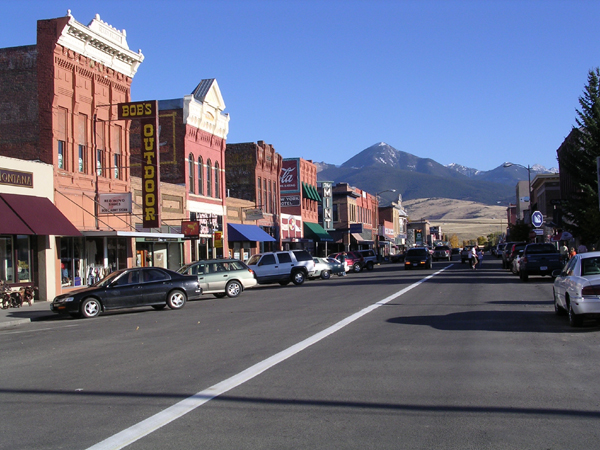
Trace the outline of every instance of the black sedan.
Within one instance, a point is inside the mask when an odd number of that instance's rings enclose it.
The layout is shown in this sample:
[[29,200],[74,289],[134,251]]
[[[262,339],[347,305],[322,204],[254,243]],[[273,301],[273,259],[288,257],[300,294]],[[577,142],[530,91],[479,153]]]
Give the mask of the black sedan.
[[156,267],[146,267],[124,269],[113,272],[100,282],[90,287],[74,290],[56,297],[49,308],[56,313],[67,313],[75,317],[89,318],[98,316],[101,312],[114,309],[150,306],[158,310],[162,309],[167,306],[172,309],[179,309],[183,307],[188,299],[198,299],[202,294],[202,290],[198,284],[198,277],[194,275],[183,275],[170,270]]
[[405,260],[404,266],[406,270],[421,267],[427,269],[432,269],[432,258],[431,254],[427,248],[411,248],[406,251],[404,262]]

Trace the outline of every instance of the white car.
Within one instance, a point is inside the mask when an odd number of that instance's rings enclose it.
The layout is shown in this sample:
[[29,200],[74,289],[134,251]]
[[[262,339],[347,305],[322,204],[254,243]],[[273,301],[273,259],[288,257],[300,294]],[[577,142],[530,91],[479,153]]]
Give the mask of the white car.
[[600,319],[600,252],[589,252],[575,255],[565,266],[562,270],[557,270],[552,273],[555,278],[553,290],[555,311],[558,315],[568,314],[570,326],[581,326],[585,318]]

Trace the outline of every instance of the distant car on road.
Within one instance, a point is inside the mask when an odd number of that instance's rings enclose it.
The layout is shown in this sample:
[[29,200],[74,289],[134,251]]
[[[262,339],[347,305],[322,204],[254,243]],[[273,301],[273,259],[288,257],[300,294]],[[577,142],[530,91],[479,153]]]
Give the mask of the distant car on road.
[[433,257],[433,261],[436,261],[440,259],[444,259],[448,261],[451,261],[451,249],[447,246],[441,245],[443,246],[438,246],[434,247]]
[[407,250],[405,257],[404,266],[405,270],[416,268],[432,269],[432,256],[428,249],[423,247],[419,247],[417,248],[412,248]]
[[568,314],[570,325],[576,327],[582,325],[585,318],[600,319],[600,252],[589,252],[576,255],[566,264],[564,268],[555,270],[552,274],[555,278],[553,288],[555,313],[559,315]]
[[345,268],[343,264],[339,261],[333,258],[329,257],[325,258],[319,257],[314,257],[315,267],[313,271],[309,272],[308,278],[313,279],[318,278],[325,279],[329,279],[333,274],[338,275],[345,273]]
[[374,266],[377,262],[377,256],[374,250],[370,249],[368,250],[358,250],[357,253],[359,254],[363,257],[364,261],[364,267],[366,267],[368,271],[369,270],[373,270]]
[[[355,251],[347,251],[345,258],[345,262],[349,271],[356,272],[356,273],[360,272],[365,265],[364,257],[359,253]],[[341,254],[344,252],[334,253],[328,256],[341,261]]]
[[233,298],[238,296],[246,289],[257,285],[258,283],[254,273],[246,264],[241,261],[233,259],[216,259],[212,260],[201,260],[185,265],[178,270],[179,273],[197,276],[199,284],[203,291],[203,294],[212,294],[218,298],[222,298],[226,296]]
[[181,274],[167,269],[156,267],[144,267],[123,269],[113,272],[98,283],[92,286],[71,291],[55,297],[50,307],[51,311],[58,313],[66,313],[76,317],[92,318],[97,316],[104,311],[115,309],[149,306],[159,310],[168,306],[172,309],[181,309],[188,299],[199,299],[202,293],[196,276]]

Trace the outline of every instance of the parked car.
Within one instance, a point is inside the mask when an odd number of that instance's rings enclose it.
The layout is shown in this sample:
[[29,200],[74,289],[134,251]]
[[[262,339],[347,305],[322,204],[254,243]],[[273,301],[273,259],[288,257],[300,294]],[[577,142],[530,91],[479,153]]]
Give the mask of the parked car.
[[314,257],[313,260],[315,263],[315,267],[313,271],[309,272],[308,278],[312,279],[319,278],[325,279],[329,279],[332,274],[339,275],[344,274],[346,270],[343,264],[339,261],[333,258],[328,257],[326,258],[318,257]]
[[405,259],[404,266],[405,270],[421,267],[427,269],[432,269],[432,256],[428,249],[423,247],[414,248],[408,249],[405,255]]
[[369,249],[367,250],[358,250],[357,253],[361,255],[363,257],[364,263],[364,267],[366,267],[368,271],[369,270],[373,270],[374,266],[377,262],[377,256],[373,249]]
[[523,243],[521,242],[507,242],[502,252],[502,268],[505,269],[509,269],[510,267],[509,261],[508,261],[513,245],[519,243]]
[[527,244],[525,243],[516,243],[511,246],[511,249],[507,251],[507,255],[506,260],[507,268],[517,274],[519,273],[519,266],[513,264],[515,258],[519,255],[519,261],[524,249]]
[[496,258],[500,258],[502,255],[502,253],[506,245],[506,243],[499,243],[496,247],[494,254],[495,257],[496,255]]
[[390,257],[390,261],[393,263],[404,262],[405,252],[397,252],[399,253],[392,254]]
[[341,254],[346,253],[345,260],[347,267],[347,271],[360,272],[365,265],[364,257],[355,251],[347,251],[349,252],[341,252],[330,254],[329,256],[342,262]]
[[162,309],[167,306],[172,309],[181,309],[189,298],[191,300],[200,298],[202,292],[196,276],[181,274],[170,270],[157,267],[145,267],[124,269],[113,272],[96,284],[92,286],[71,291],[55,297],[50,307],[51,311],[58,313],[67,313],[75,317],[89,318],[98,316],[102,312],[115,309],[148,306],[158,310]]
[[556,270],[562,268],[560,253],[553,243],[533,243],[525,246],[524,250],[519,263],[519,276],[522,281],[527,281],[530,275],[539,275],[543,276],[550,275]]
[[519,275],[519,268],[520,260],[522,256],[524,250],[524,246],[523,248],[518,249],[514,255],[511,264],[511,272],[516,275]]
[[212,260],[201,260],[185,265],[178,270],[179,273],[197,276],[199,284],[204,294],[212,294],[218,298],[222,298],[226,296],[233,298],[238,296],[246,289],[257,285],[258,283],[253,270],[241,261],[233,259],[216,259]]
[[452,256],[451,250],[448,246],[442,245],[434,247],[433,257],[433,261],[436,261],[440,259],[444,259],[448,261],[451,261],[451,254]]
[[570,325],[576,327],[582,325],[584,318],[600,319],[600,252],[589,252],[576,255],[561,269],[557,269],[551,274],[555,277],[553,291],[555,312],[559,315],[568,314]]
[[292,282],[296,285],[302,285],[310,272],[314,270],[314,264],[313,257],[306,250],[292,250],[288,251],[269,252],[253,255],[247,262],[248,267],[254,271],[259,284],[265,284],[278,283],[281,285],[286,285]]
[[475,246],[471,245],[464,246],[460,253],[461,263],[464,263],[469,260],[469,255],[471,251],[471,249]]

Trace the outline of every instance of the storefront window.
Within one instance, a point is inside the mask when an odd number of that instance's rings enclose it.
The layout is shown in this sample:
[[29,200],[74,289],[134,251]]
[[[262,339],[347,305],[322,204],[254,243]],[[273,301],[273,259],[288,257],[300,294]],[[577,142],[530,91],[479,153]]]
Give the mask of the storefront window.
[[12,237],[0,237],[0,280],[6,281],[8,283],[14,283],[14,261],[12,241]]
[[18,280],[15,282],[28,282],[32,281],[30,254],[29,237],[24,235],[17,235],[16,238],[17,269],[18,275]]
[[61,264],[60,268],[61,272],[61,286],[81,286],[86,284],[84,273],[85,271],[85,255],[83,254],[84,246],[84,242],[82,238],[61,238],[61,251],[60,256],[61,260]]

